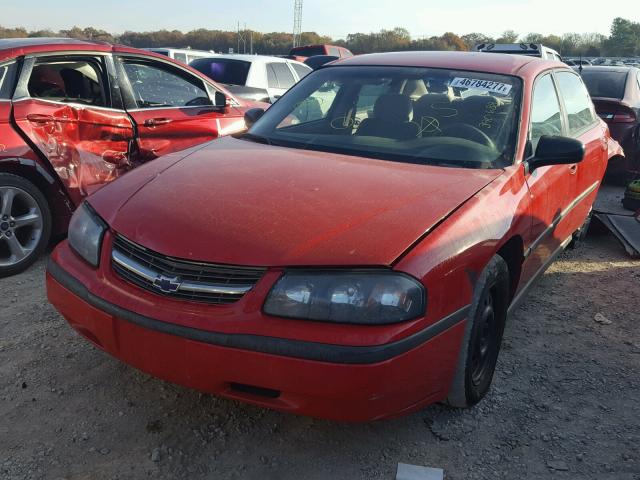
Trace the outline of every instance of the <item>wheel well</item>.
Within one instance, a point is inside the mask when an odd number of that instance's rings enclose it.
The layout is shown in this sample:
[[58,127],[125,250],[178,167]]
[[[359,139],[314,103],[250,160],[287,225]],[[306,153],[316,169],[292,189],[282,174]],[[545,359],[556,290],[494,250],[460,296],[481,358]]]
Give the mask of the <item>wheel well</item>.
[[514,298],[521,274],[524,257],[524,246],[522,238],[519,236],[514,236],[507,241],[498,251],[497,254],[503,258],[508,266],[509,274],[509,281],[510,285],[509,292],[510,295],[509,300],[510,301]]

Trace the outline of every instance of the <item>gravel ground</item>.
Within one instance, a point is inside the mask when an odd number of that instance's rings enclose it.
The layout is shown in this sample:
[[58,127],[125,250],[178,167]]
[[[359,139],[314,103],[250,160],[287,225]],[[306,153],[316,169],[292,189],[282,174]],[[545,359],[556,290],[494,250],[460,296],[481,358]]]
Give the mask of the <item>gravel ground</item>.
[[492,393],[471,411],[454,411],[439,405],[397,420],[360,425],[339,424],[283,414],[201,394],[156,380],[110,358],[73,333],[60,316],[47,304],[43,284],[44,260],[23,274],[0,282],[0,479],[135,479],[139,478],[336,479],[392,479],[398,462],[445,468],[445,479],[640,479],[640,261],[630,261],[610,235],[591,236],[579,249],[566,252],[542,278],[521,307],[509,321]]

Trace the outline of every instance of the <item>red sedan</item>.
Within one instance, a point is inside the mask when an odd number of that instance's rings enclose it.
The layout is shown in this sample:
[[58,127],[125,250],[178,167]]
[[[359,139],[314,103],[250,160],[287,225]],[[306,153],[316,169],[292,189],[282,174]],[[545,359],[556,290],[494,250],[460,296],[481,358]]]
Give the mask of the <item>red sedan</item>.
[[223,138],[187,155],[169,155],[138,169],[92,195],[74,215],[68,238],[52,253],[47,272],[48,298],[76,330],[104,351],[152,375],[199,390],[289,412],[346,421],[366,421],[400,415],[443,400],[456,407],[471,407],[485,396],[491,384],[507,315],[556,255],[582,233],[608,161],[609,130],[597,116],[581,78],[564,64],[521,56],[441,52],[364,55],[344,60],[310,74],[278,101],[240,138]]
[[63,39],[0,39],[0,219],[0,276],[14,274],[28,267],[45,248],[51,234],[65,234],[72,212],[85,196],[137,165],[165,154],[192,147],[222,135],[244,129],[243,111],[256,104],[239,100],[198,72],[168,58],[145,51],[103,43]]

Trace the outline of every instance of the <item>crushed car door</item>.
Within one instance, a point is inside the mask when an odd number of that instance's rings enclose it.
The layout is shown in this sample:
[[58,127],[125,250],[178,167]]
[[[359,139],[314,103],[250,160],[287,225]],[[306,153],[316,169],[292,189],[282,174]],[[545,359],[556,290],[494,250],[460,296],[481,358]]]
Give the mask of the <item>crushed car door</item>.
[[212,86],[191,72],[176,65],[156,59],[139,56],[117,56],[116,63],[126,107],[137,128],[138,153],[143,162],[168,153],[185,149],[211,140],[217,137],[242,130],[245,126],[242,113],[233,106],[215,107],[212,100],[215,91]]
[[13,114],[15,122],[36,148],[50,163],[67,189],[70,197],[77,205],[83,197],[130,169],[130,163],[128,158],[130,145],[133,138],[133,125],[126,112],[111,108],[111,94],[104,56],[68,54],[51,56],[33,57],[26,59],[13,100]]

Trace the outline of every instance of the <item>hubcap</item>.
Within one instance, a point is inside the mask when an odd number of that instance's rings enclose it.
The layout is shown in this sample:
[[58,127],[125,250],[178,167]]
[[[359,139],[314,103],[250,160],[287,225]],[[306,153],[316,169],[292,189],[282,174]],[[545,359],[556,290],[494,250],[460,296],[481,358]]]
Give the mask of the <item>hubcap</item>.
[[496,346],[497,325],[493,302],[493,296],[490,290],[485,296],[481,304],[481,311],[479,321],[479,329],[474,342],[472,358],[472,382],[476,387],[483,381],[486,374],[491,371],[493,359],[493,351]]
[[42,236],[43,230],[42,212],[35,199],[27,192],[19,188],[11,186],[0,186],[0,267],[10,267],[22,261],[35,250]]

